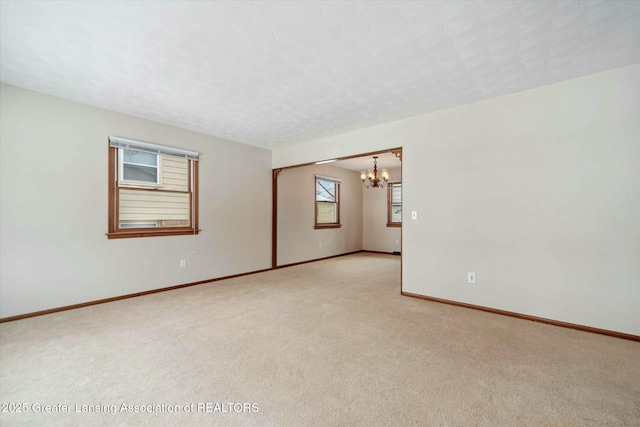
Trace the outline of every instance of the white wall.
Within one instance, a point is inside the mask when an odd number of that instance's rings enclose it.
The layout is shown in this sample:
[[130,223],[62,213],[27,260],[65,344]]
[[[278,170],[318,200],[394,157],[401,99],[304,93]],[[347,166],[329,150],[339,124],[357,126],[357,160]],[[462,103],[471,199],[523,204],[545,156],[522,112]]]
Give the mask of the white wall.
[[[277,243],[278,265],[284,265],[358,251],[362,249],[363,236],[362,217],[362,183],[357,172],[327,165],[315,165],[303,167],[286,169],[278,175],[278,215],[277,226],[278,236]],[[342,228],[314,229],[315,209],[315,174],[337,178],[342,180],[340,188],[340,220]]]
[[[4,317],[229,275],[269,268],[271,255],[271,151],[264,150],[32,92],[2,84],[0,91],[0,317]],[[107,138],[111,135],[118,136],[188,149],[201,152],[200,173],[200,227],[203,231],[198,237],[182,236],[107,240]],[[187,259],[187,268],[179,269],[179,259]]]
[[[399,146],[403,146],[403,291],[626,333],[640,335],[640,65],[636,65],[425,115],[274,151],[273,168]],[[466,271],[477,272],[477,285],[466,283]],[[418,211],[418,220],[407,219],[411,210]]]
[[[392,252],[401,252],[401,227],[387,227],[387,189],[365,188],[362,185],[363,191],[363,250],[393,253]],[[390,181],[401,181],[401,168],[393,168],[389,169],[390,177]]]

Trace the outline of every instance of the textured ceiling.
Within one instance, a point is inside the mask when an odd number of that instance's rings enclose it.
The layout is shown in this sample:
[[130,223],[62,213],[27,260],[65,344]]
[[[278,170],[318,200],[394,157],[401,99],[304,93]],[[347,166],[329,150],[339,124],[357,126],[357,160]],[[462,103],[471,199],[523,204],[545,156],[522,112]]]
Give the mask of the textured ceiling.
[[[358,172],[373,169],[373,158],[374,154],[366,156],[353,158],[342,160],[338,160],[330,165]],[[401,162],[395,155],[389,152],[375,154],[377,157],[377,163],[378,169],[387,168],[389,169],[394,168],[401,168]]]
[[268,2],[87,2],[1,1],[0,6],[0,79],[5,83],[266,148],[277,148],[556,82],[640,62],[640,1],[581,1],[439,2]]

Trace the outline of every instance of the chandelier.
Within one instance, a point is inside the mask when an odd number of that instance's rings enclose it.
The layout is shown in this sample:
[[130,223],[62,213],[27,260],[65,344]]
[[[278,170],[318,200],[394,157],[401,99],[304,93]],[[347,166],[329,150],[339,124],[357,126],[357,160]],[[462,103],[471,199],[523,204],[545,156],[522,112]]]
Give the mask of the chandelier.
[[362,171],[360,176],[363,183],[364,187],[369,188],[384,188],[387,184],[390,176],[388,171],[385,167],[381,171],[381,178],[378,177],[377,160],[378,156],[373,156],[374,162],[374,167],[366,172]]

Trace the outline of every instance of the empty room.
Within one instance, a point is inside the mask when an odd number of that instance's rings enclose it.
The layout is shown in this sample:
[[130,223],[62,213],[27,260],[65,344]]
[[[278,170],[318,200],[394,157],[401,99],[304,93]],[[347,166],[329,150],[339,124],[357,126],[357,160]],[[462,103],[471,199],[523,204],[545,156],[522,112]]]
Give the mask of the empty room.
[[640,1],[12,1],[0,0],[0,424],[4,426],[60,425],[385,426],[473,425],[492,426],[636,426],[640,424]]

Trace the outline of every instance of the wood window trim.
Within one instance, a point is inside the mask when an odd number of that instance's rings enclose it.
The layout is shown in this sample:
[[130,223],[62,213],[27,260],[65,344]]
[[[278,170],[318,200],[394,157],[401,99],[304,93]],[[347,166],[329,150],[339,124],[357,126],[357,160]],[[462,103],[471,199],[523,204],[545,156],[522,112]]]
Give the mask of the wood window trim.
[[[117,226],[119,218],[118,175],[118,148],[109,146],[108,161],[108,231],[106,234],[109,239],[133,238],[167,236],[196,235],[201,231],[198,225],[199,211],[198,206],[199,202],[198,198],[199,188],[199,168],[198,161],[189,160],[188,165],[188,175],[194,177],[188,181],[188,186],[190,207],[193,211],[191,215],[193,219],[193,223],[191,227],[174,227],[127,229],[121,229]],[[155,188],[137,188],[137,190],[154,191],[162,191]]]
[[333,223],[331,224],[316,224],[314,225],[314,229],[326,229],[337,228],[341,228],[342,225],[338,223]]
[[[318,223],[318,207],[317,209],[318,204],[317,197],[314,196],[314,229],[324,229],[341,228],[342,224],[341,225],[340,219],[341,183],[336,181],[337,192],[336,205],[336,222],[332,223]],[[314,194],[316,194],[317,180],[317,176],[314,180]]]
[[391,218],[392,218],[392,213],[391,215],[392,207],[392,192],[393,184],[400,184],[401,186],[401,182],[396,182],[392,183],[389,184],[392,184],[387,187],[387,222],[386,226],[389,227],[394,227],[401,228],[402,226],[402,222],[393,222]]

